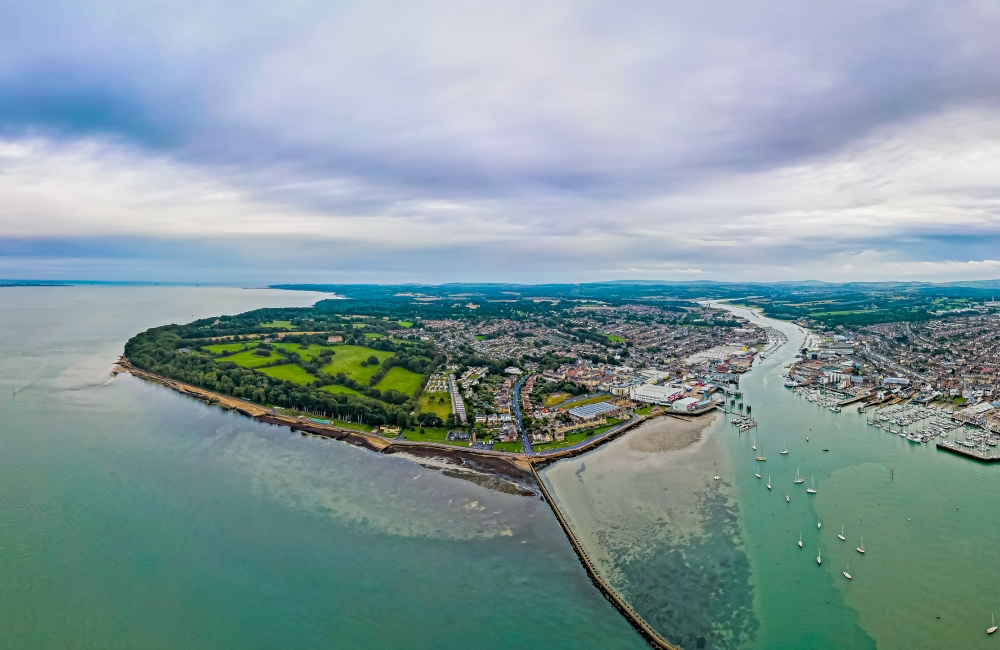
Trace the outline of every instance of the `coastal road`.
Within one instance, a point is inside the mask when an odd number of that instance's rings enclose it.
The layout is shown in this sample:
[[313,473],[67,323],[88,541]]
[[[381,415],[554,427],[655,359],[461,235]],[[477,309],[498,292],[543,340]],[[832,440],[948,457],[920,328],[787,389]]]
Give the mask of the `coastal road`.
[[534,453],[529,436],[523,426],[522,418],[520,394],[521,387],[527,377],[521,379],[515,384],[513,392],[513,405],[516,424],[521,435],[525,454],[530,454]]

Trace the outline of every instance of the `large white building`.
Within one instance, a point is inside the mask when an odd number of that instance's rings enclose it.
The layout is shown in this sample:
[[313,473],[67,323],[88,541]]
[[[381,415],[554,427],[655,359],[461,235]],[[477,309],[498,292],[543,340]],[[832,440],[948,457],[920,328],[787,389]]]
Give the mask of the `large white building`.
[[680,388],[651,384],[641,384],[643,385],[633,386],[630,391],[630,398],[634,401],[661,405],[665,405],[682,396],[684,391]]

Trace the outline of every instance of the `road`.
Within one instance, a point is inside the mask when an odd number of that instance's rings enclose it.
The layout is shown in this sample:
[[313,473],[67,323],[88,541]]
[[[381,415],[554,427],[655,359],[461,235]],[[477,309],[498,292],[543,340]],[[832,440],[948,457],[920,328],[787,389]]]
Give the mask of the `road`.
[[516,424],[521,435],[525,454],[534,454],[529,436],[523,425],[522,418],[520,394],[521,387],[527,377],[523,377],[515,384],[513,392],[513,405]]

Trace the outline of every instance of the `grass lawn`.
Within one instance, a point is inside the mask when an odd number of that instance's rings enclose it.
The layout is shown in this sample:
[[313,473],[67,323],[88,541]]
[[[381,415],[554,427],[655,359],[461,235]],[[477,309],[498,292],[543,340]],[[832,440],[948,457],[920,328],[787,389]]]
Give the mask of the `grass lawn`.
[[519,441],[514,442],[502,442],[494,443],[493,450],[506,452],[519,453],[523,452],[523,444]]
[[339,394],[341,393],[346,394],[361,395],[358,392],[350,388],[336,384],[332,384],[321,387],[323,388],[320,389],[334,394]]
[[[451,412],[451,403],[449,394],[445,392],[437,393],[423,393],[418,401],[419,405],[419,411],[426,413],[433,413],[437,415],[444,421]],[[439,403],[439,399],[443,397],[445,403]]]
[[577,400],[576,398],[568,400],[566,404],[562,405],[566,408],[569,408],[602,402],[606,401],[612,397],[607,394],[602,394],[596,396]]
[[557,392],[549,394],[544,397],[543,404],[546,407],[550,407],[563,401],[571,396],[567,393],[561,392]]
[[423,376],[413,372],[397,366],[390,369],[385,376],[375,387],[382,391],[393,389],[405,394],[412,396],[419,387]]
[[298,343],[274,343],[274,347],[290,352],[295,352],[305,361],[309,361],[320,354],[323,350],[332,348],[313,344],[308,347],[308,349],[302,349]]
[[371,356],[378,358],[380,362],[392,356],[393,352],[375,350],[361,346],[340,345],[334,346],[335,354],[330,363],[322,369],[323,372],[332,375],[342,372],[348,377],[363,385],[367,385],[368,381],[378,370],[379,366],[371,366],[363,367],[359,364]]
[[476,340],[481,341],[485,339],[485,336],[483,335],[474,335],[474,337]]
[[203,346],[203,349],[214,354],[219,354],[223,352],[236,352],[244,349],[244,345],[251,348],[256,346],[258,342],[250,342],[248,343],[236,343],[220,344],[205,346]]
[[647,415],[651,413],[654,407],[655,406],[651,404],[634,411],[636,414],[643,415]]
[[624,342],[625,338],[619,336],[607,334],[602,332],[597,333],[606,337],[609,341],[614,342]]
[[[446,437],[449,430],[445,427],[431,428],[433,427],[425,427],[422,435],[419,428],[411,429],[407,429],[403,434],[403,438],[407,440],[429,442],[447,443]],[[462,443],[467,446],[468,443]]]
[[378,333],[365,333],[365,337],[369,339],[375,339],[382,338],[382,335]]
[[287,364],[285,365],[263,368],[258,369],[262,372],[273,378],[286,381],[305,386],[317,379],[297,365],[293,364]]
[[402,327],[407,329],[413,326],[413,322],[405,321],[397,321],[398,324]]
[[265,357],[257,355],[252,351],[247,351],[221,358],[215,359],[220,362],[233,362],[240,366],[248,368],[255,368],[259,366],[273,362],[280,358],[278,354],[272,352],[270,356]]
[[268,323],[263,323],[259,326],[269,328],[285,329],[288,330],[294,329],[290,321],[273,321]]

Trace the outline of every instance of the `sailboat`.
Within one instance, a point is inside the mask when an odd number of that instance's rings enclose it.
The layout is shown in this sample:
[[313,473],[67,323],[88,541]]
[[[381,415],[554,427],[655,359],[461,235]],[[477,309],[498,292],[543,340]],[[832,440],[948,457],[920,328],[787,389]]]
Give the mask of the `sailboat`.
[[852,579],[852,577],[849,572],[849,563],[848,562],[847,568],[848,570],[844,571],[843,574],[848,580]]
[[815,483],[813,477],[811,487],[806,489],[807,493],[813,494],[816,494]]
[[861,545],[856,549],[859,553],[864,554],[865,554],[865,551],[863,547],[863,536],[861,539]]
[[755,452],[757,450],[755,438],[755,436],[753,441],[752,448]]
[[769,476],[767,484],[767,489],[769,490],[773,489],[771,487],[770,480],[770,476]]
[[790,502],[790,498],[789,494],[786,493],[786,502]]
[[789,451],[787,448],[787,442],[785,442],[784,447],[784,449],[779,453],[782,455],[786,455],[790,452]]
[[995,618],[993,614],[991,614],[991,618],[993,622],[993,624],[989,629],[988,627],[987,633],[988,635],[992,634],[997,631],[998,628],[995,623]]
[[794,484],[799,484],[804,482],[804,478],[801,478],[799,474],[799,469],[797,468],[796,476],[794,480]]
[[842,541],[846,541],[846,537],[844,535],[844,526],[842,526],[842,533],[838,535],[838,538],[842,540]]
[[759,472],[759,465],[757,471],[755,474],[758,479],[762,478]]
[[798,542],[799,549],[803,547],[802,537],[800,532],[800,539]]
[[821,522],[817,522],[817,527],[818,529],[821,528]]
[[822,560],[821,559],[821,553],[818,549],[817,562],[817,564],[821,564]]

